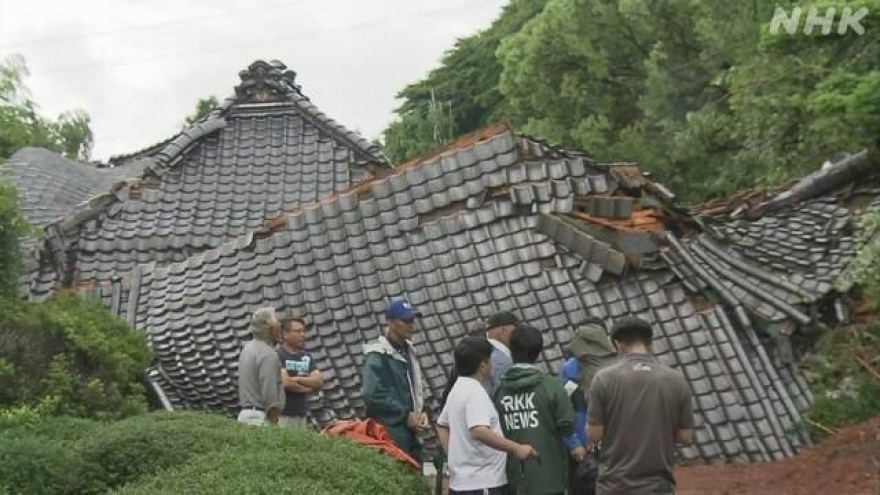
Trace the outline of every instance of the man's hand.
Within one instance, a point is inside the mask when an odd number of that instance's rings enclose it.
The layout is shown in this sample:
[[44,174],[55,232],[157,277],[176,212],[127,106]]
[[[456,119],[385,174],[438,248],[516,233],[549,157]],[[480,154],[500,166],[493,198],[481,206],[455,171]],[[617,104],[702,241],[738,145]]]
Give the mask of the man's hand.
[[520,444],[516,447],[515,447],[512,453],[518,460],[523,461],[533,458],[538,458],[538,453],[531,445],[525,444]]
[[586,449],[583,447],[578,447],[573,449],[570,454],[573,460],[578,463],[582,462],[586,456]]
[[[421,431],[424,429],[422,419],[422,413],[410,412],[407,418],[407,427],[414,431]],[[425,417],[425,422],[427,419]]]

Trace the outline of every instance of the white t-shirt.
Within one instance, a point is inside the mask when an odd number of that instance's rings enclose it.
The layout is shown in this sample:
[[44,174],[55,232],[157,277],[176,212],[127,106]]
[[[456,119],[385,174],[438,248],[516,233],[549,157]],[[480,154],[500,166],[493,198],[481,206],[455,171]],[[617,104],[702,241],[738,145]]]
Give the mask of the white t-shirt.
[[507,485],[507,479],[505,470],[507,454],[492,448],[473,438],[470,428],[477,426],[488,426],[499,435],[503,435],[497,411],[483,385],[472,377],[458,377],[449,395],[445,406],[438,419],[438,424],[449,428],[449,440],[447,460],[450,477],[450,488],[459,491],[476,490]]

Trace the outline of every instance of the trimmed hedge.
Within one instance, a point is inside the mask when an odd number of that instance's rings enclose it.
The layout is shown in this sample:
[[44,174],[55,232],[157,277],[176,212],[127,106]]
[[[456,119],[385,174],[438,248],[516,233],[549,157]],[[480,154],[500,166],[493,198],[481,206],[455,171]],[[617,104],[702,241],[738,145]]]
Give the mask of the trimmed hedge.
[[121,494],[199,493],[279,493],[348,495],[378,493],[393,495],[427,495],[431,491],[424,478],[401,463],[377,452],[342,439],[327,439],[311,431],[249,427],[220,416],[195,413],[162,413],[138,416],[114,423],[54,418],[15,427],[0,428],[0,493],[43,494],[104,493],[111,489]]

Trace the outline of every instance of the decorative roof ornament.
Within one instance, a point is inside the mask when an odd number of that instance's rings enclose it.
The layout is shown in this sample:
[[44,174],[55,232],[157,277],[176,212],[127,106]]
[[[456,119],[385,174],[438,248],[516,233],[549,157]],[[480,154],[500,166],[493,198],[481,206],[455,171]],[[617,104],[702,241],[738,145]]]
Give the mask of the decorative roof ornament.
[[298,91],[299,87],[294,84],[296,73],[292,70],[287,70],[286,65],[276,60],[269,61],[257,60],[246,69],[238,72],[242,82],[235,88],[236,99],[238,103],[264,103],[284,101],[290,100],[288,94],[292,91]]

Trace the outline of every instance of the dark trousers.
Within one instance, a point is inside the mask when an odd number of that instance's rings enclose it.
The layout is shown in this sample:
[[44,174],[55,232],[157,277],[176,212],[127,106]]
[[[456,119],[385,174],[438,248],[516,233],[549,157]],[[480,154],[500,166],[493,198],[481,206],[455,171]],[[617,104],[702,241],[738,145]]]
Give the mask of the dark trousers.
[[595,487],[589,487],[581,483],[577,483],[575,480],[575,476],[578,465],[579,464],[569,456],[568,461],[568,495],[595,495]]
[[449,491],[449,495],[508,495],[507,485],[492,488],[475,490],[458,491],[450,489]]

